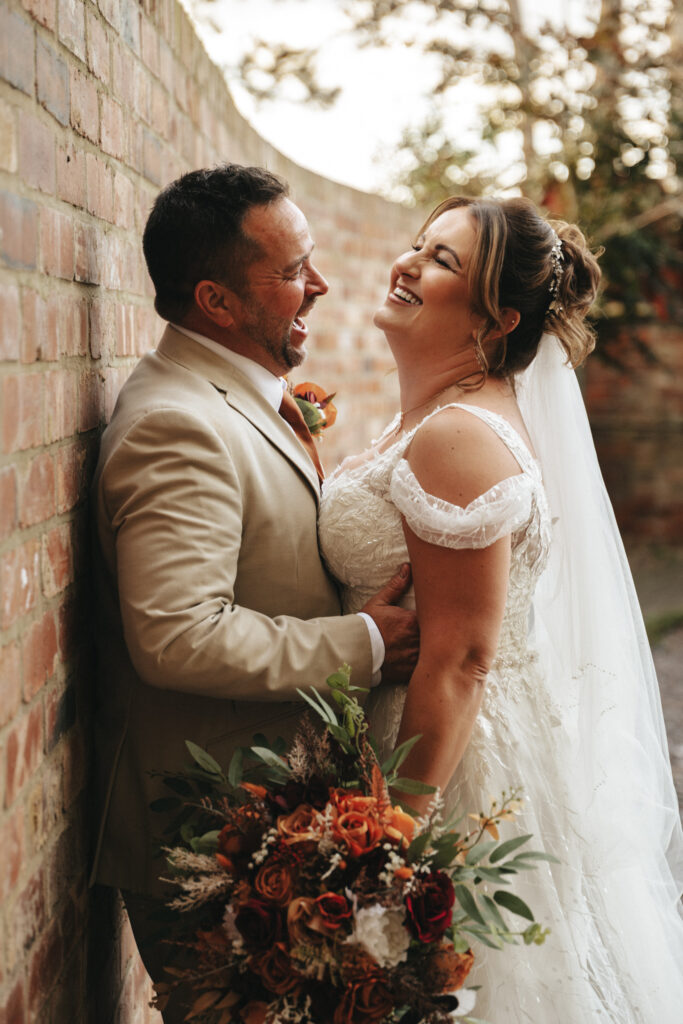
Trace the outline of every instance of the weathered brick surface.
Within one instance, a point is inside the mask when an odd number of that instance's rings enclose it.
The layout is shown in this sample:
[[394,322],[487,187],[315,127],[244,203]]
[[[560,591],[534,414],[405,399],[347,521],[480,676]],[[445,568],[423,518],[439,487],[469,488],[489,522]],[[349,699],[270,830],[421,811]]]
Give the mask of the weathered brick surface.
[[[86,810],[93,660],[85,512],[99,434],[135,361],[155,345],[161,332],[140,248],[141,231],[158,188],[185,170],[226,160],[265,164],[291,181],[293,197],[307,213],[316,242],[316,262],[330,282],[330,292],[312,314],[308,361],[296,379],[314,378],[338,393],[339,420],[320,448],[327,467],[377,436],[395,408],[397,386],[389,351],[370,319],[386,293],[391,263],[411,238],[420,216],[303,171],[265,144],[236,112],[219,71],[210,64],[177,0],[5,0],[0,6],[0,631],[0,946],[0,1024],[160,1024],[159,1015],[147,1007],[151,991],[117,895],[86,888],[92,812]],[[680,496],[683,480],[675,445],[683,412],[680,334],[672,329],[651,337],[668,369],[646,374],[636,365],[630,381],[594,364],[588,369],[587,392],[618,511],[634,529],[670,537],[683,526]]]

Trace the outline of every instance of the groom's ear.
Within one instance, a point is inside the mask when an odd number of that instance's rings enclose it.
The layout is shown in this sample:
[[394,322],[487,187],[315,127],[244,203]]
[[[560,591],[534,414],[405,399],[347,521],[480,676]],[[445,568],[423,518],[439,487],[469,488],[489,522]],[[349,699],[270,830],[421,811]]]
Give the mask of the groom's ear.
[[196,305],[203,315],[222,328],[231,326],[235,323],[234,310],[238,300],[236,295],[227,286],[211,280],[202,280],[196,284],[194,291],[194,297]]

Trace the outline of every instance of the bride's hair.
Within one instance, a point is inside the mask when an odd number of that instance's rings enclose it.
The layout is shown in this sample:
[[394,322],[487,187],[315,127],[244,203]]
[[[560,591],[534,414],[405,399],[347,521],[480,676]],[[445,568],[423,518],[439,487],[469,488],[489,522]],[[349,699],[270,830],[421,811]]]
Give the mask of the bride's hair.
[[[430,215],[420,232],[447,210],[466,207],[477,224],[477,235],[468,266],[468,280],[472,310],[485,319],[475,343],[476,354],[482,368],[482,384],[487,376],[507,377],[524,369],[533,361],[543,332],[551,333],[559,339],[572,366],[579,366],[594,348],[595,334],[586,317],[596,297],[601,274],[597,261],[579,228],[562,221],[546,221],[531,201],[524,198],[501,199],[452,197],[444,201]],[[502,309],[514,309],[521,315],[518,327],[506,334]],[[492,332],[503,332],[499,338],[486,342]],[[556,245],[558,236],[561,242],[558,260]]]

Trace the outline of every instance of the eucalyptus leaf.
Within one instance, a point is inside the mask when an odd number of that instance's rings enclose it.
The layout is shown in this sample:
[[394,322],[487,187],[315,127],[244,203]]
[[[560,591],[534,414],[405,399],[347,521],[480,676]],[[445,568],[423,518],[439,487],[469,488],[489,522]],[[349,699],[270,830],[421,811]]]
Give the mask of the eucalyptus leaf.
[[213,757],[196,744],[189,740],[185,740],[185,744],[189,752],[195,761],[203,770],[211,775],[222,777],[223,773],[221,767]]
[[228,782],[233,788],[237,788],[241,783],[243,775],[243,765],[244,757],[242,748],[237,748],[234,752],[230,762],[228,773]]
[[497,905],[491,897],[483,893],[480,897],[480,903],[483,913],[489,920],[493,924],[503,932],[507,932],[508,928],[498,909]]
[[455,887],[456,897],[462,908],[468,913],[469,917],[485,928],[487,927],[486,921],[478,907],[475,898],[468,888],[458,883]]
[[471,935],[488,947],[499,950],[503,949],[504,943],[497,934],[468,928],[462,928],[463,932]]
[[497,840],[478,843],[469,850],[466,856],[466,864],[471,865],[478,864],[482,859],[488,855],[491,850],[495,849],[499,845]]
[[400,792],[418,795],[434,793],[436,791],[436,787],[430,785],[417,780],[405,778],[393,779],[392,787]]
[[530,835],[516,837],[501,843],[499,847],[492,853],[489,859],[491,864],[496,863],[504,858],[533,837]]
[[513,913],[526,919],[532,922],[535,920],[532,912],[525,902],[521,898],[510,892],[498,890],[494,893],[493,897],[496,903]]
[[550,863],[561,863],[560,859],[551,854],[542,852],[529,851],[520,853],[518,856],[508,861],[506,866],[512,865],[527,866],[525,862],[544,861]]
[[413,746],[422,738],[422,734],[417,734],[406,741],[397,748],[381,766],[382,771],[386,776],[390,772],[396,770],[405,760]]
[[170,789],[177,794],[183,797],[189,798],[194,795],[194,789],[190,782],[187,779],[175,776],[177,777],[167,777],[163,779],[163,783]]
[[196,836],[191,839],[190,843],[195,853],[212,854],[217,849],[219,830],[213,830],[200,836]]
[[288,766],[284,760],[277,754],[267,747],[255,746],[250,749],[264,762],[268,765],[277,768],[279,772],[285,772],[288,778],[291,773]]
[[467,939],[460,935],[455,935],[453,939],[453,946],[456,953],[466,953],[469,947],[469,943]]
[[484,879],[502,884],[508,884],[508,882],[501,870],[502,869],[488,868],[481,865],[476,865],[476,874]]
[[423,832],[414,838],[409,845],[406,855],[408,861],[412,862],[420,858],[427,848],[431,840],[431,836],[429,832]]

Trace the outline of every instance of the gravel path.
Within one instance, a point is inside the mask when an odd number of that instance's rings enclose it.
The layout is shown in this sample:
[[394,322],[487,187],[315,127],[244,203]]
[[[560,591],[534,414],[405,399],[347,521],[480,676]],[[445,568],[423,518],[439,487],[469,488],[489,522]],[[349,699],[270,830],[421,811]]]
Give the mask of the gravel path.
[[683,807],[683,626],[667,634],[655,647],[653,653],[659,681],[672,765],[680,806]]

